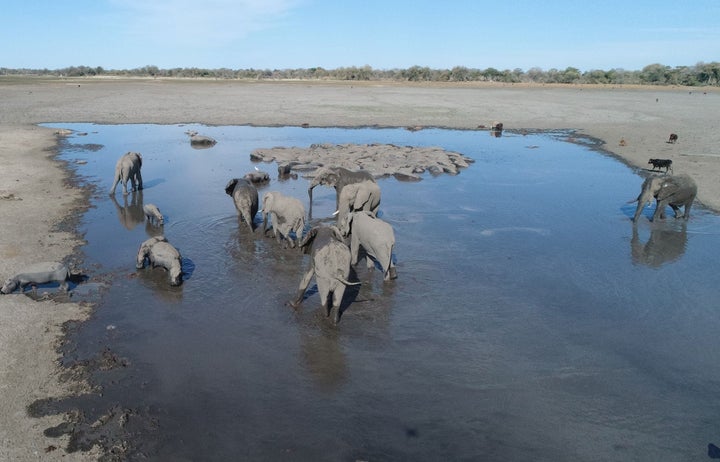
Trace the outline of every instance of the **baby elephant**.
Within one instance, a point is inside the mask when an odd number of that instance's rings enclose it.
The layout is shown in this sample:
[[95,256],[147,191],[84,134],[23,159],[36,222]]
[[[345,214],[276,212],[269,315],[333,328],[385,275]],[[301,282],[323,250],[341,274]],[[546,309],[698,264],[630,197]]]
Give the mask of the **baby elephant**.
[[136,269],[142,269],[145,265],[145,260],[147,259],[152,267],[161,266],[169,272],[170,286],[176,286],[180,285],[182,281],[182,258],[178,250],[168,242],[164,236],[157,236],[146,240],[141,245],[138,252],[136,262]]
[[232,197],[236,208],[239,214],[241,219],[247,223],[251,231],[254,231],[254,218],[258,210],[258,193],[256,188],[249,180],[242,178],[234,178],[229,181],[225,188],[225,193]]
[[397,278],[395,266],[392,257],[395,241],[394,232],[392,226],[386,222],[374,216],[371,212],[363,211],[347,213],[340,224],[340,229],[344,236],[350,234],[351,264],[357,264],[360,246],[367,252],[367,268],[371,270],[374,266],[373,260],[377,261],[383,269],[384,281]]
[[124,195],[128,194],[127,184],[130,180],[133,191],[143,189],[141,172],[142,160],[140,153],[134,152],[128,152],[119,158],[116,164],[113,185],[110,191],[110,196],[115,194],[117,184],[122,182]]
[[[278,242],[282,242],[283,239],[287,240],[294,249],[297,240],[302,237],[302,233],[305,226],[305,208],[301,201],[293,197],[287,196],[275,191],[265,193],[262,201],[263,207],[261,213],[263,217],[263,234],[267,233],[267,226],[268,216],[271,217],[274,235]],[[289,233],[295,232],[296,239],[293,239]]]
[[307,234],[300,245],[307,253],[309,249],[312,256],[311,266],[301,280],[296,298],[288,303],[293,307],[297,308],[302,302],[305,293],[314,275],[316,281],[321,304],[326,310],[326,315],[329,316],[333,306],[336,307],[334,321],[337,325],[340,317],[340,305],[347,285],[357,285],[361,283],[352,283],[347,281],[350,271],[350,251],[343,241],[342,236],[336,226],[319,226],[311,229]]
[[143,206],[143,212],[147,220],[157,225],[164,225],[164,218],[162,214],[157,206],[153,204],[147,204]]
[[27,285],[33,285],[54,282],[59,282],[61,290],[67,293],[70,275],[67,267],[63,264],[59,262],[39,262],[31,265],[25,268],[14,276],[6,280],[0,291],[2,294],[10,294],[18,288],[22,291]]

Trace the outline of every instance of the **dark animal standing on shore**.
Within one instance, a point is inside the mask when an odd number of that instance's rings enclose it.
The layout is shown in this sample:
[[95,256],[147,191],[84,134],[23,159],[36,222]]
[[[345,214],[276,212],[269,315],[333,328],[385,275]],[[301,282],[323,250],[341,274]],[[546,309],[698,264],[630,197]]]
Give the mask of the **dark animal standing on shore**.
[[668,172],[668,170],[672,170],[672,160],[670,159],[655,159],[651,158],[650,160],[649,158],[648,164],[652,164],[653,168],[651,169],[653,170],[661,168],[665,168],[665,171]]
[[678,139],[678,135],[674,133],[671,133],[669,137],[669,139],[668,143],[670,143],[674,144]]

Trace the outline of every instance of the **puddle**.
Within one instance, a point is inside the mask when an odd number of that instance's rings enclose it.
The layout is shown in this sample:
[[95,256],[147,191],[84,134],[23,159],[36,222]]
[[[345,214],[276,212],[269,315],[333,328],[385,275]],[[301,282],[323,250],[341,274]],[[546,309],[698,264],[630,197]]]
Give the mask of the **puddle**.
[[[85,267],[97,269],[98,279],[89,273],[87,296],[101,299],[91,320],[69,329],[64,365],[87,365],[98,393],[33,405],[33,415],[75,411],[77,425],[47,430],[51,434],[73,433],[76,450],[93,441],[105,441],[108,449],[129,460],[472,460],[686,460],[704,457],[709,443],[720,443],[720,335],[718,310],[718,216],[696,206],[689,222],[648,223],[649,208],[634,233],[630,219],[642,179],[627,166],[595,150],[592,142],[567,143],[568,133],[505,134],[497,139],[484,131],[377,129],[349,129],[63,124],[85,136],[69,136],[62,156],[83,180],[98,186],[90,208],[80,219]],[[398,279],[385,284],[380,273],[358,265],[354,276],[364,284],[347,294],[349,303],[337,327],[324,314],[312,289],[297,312],[284,304],[293,297],[310,258],[238,225],[236,210],[224,190],[227,181],[260,167],[272,176],[260,193],[277,190],[307,202],[307,179],[277,180],[277,165],[250,163],[252,149],[279,146],[308,146],[314,143],[390,143],[401,146],[438,146],[476,159],[457,176],[428,176],[416,183],[381,178],[381,214],[395,229]],[[144,223],[142,203],[156,203],[165,215],[164,234],[182,253],[187,274],[181,287],[169,287],[163,269],[134,269],[138,245],[158,231]],[[142,152],[144,190],[128,197],[108,197],[116,158],[128,151]],[[319,186],[313,193],[313,220],[332,222],[335,190]],[[211,149],[193,150],[185,132],[193,129],[218,141]]]

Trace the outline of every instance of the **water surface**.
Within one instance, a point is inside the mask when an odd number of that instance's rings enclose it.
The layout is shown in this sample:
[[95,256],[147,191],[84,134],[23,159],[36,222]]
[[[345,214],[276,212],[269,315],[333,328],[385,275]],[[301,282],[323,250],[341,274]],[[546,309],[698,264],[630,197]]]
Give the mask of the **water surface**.
[[[92,417],[113,408],[132,409],[143,431],[127,426],[128,458],[163,460],[528,460],[544,461],[645,460],[699,460],[707,457],[708,443],[720,443],[720,317],[718,313],[718,217],[697,205],[689,222],[648,223],[649,208],[635,230],[630,221],[642,179],[638,172],[594,149],[593,142],[567,143],[567,133],[511,134],[496,139],[484,131],[376,129],[348,129],[64,124],[77,132],[63,145],[61,155],[97,192],[79,227],[88,243],[82,249],[91,280],[111,280],[92,318],[71,333],[65,362],[88,360],[107,350],[123,360],[122,367],[95,371],[92,379],[102,387],[102,395],[73,401]],[[226,182],[258,167],[271,173],[272,181],[263,191],[278,190],[307,202],[307,179],[277,181],[276,164],[252,164],[248,156],[254,148],[309,145],[313,143],[384,143],[437,146],[473,157],[476,162],[456,176],[428,176],[416,184],[381,178],[381,215],[395,228],[398,279],[384,284],[380,272],[357,267],[361,288],[346,293],[346,309],[337,327],[325,315],[313,290],[296,312],[284,304],[293,297],[309,258],[239,226],[232,200],[223,192]],[[165,235],[183,253],[186,275],[181,288],[170,288],[163,270],[134,270],[138,245],[155,231],[144,224],[140,206],[151,201],[166,214]],[[119,191],[113,200],[107,195],[116,158],[127,151],[142,152],[145,189],[124,199]],[[331,188],[317,187],[312,215],[318,222],[330,222],[336,194]],[[191,129],[219,140],[212,149],[192,149],[184,132]]]

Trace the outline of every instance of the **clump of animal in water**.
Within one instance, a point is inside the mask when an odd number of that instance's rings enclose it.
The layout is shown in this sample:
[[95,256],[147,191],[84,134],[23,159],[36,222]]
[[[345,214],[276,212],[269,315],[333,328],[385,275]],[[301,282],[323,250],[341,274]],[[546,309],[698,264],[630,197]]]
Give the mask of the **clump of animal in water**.
[[668,172],[668,170],[672,170],[672,160],[670,159],[658,159],[653,158],[649,159],[648,164],[652,164],[652,170],[663,168],[665,168],[665,172]]
[[191,146],[198,148],[208,148],[213,146],[218,142],[210,136],[201,135],[196,131],[186,131],[187,136],[189,134]]
[[678,135],[674,133],[671,133],[669,137],[668,143],[674,144],[678,139]]

